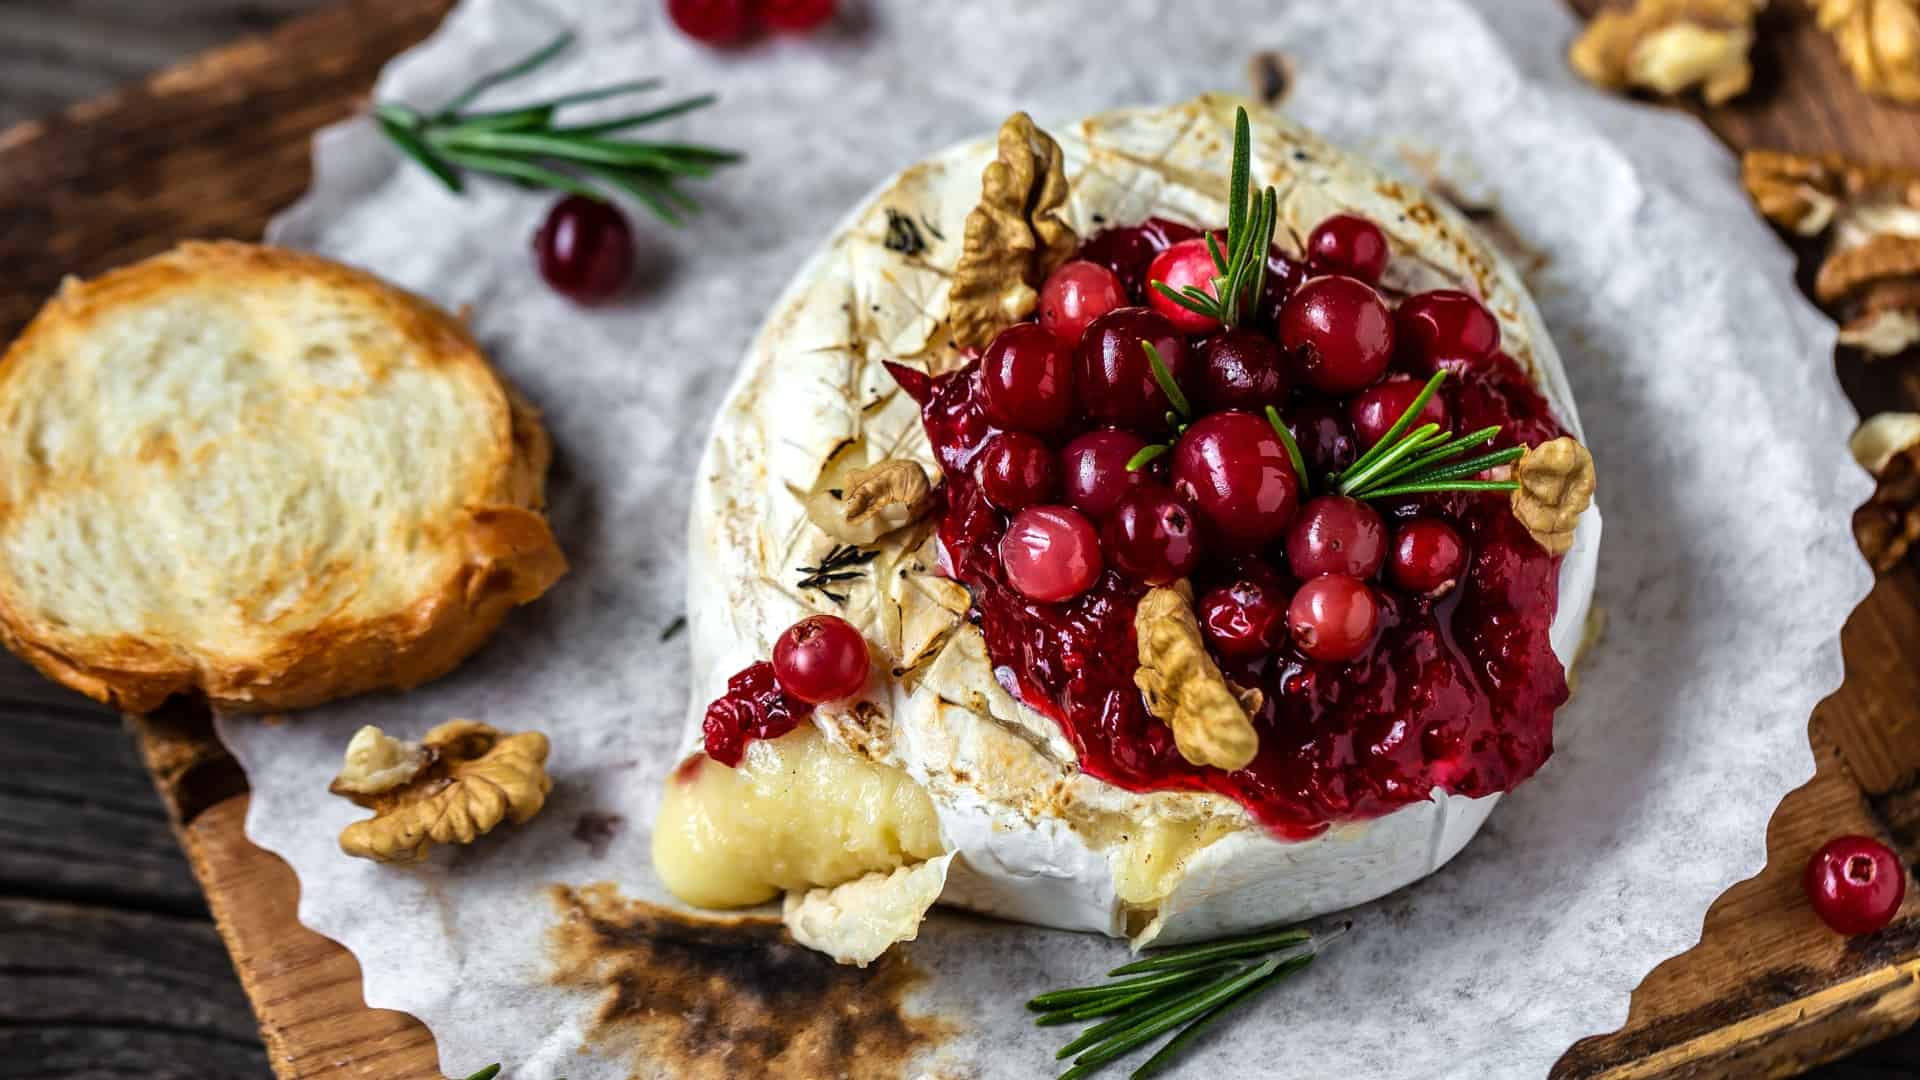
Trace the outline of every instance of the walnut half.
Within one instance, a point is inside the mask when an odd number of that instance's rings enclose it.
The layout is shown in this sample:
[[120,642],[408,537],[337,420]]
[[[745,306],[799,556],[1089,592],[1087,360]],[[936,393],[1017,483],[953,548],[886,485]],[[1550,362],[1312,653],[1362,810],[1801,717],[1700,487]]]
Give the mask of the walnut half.
[[1006,119],[999,132],[997,157],[983,172],[981,201],[966,218],[962,253],[955,269],[949,293],[949,322],[957,348],[984,348],[1001,329],[1031,314],[1038,303],[1038,287],[1052,269],[1070,256],[1078,241],[1061,214],[1069,194],[1063,154],[1058,144],[1022,111]]
[[1866,421],[1850,440],[1850,448],[1857,461],[1878,479],[1875,494],[1854,513],[1853,526],[1856,542],[1877,573],[1885,573],[1897,566],[1920,539],[1920,413],[1882,413]]
[[1820,27],[1830,34],[1859,87],[1867,93],[1905,104],[1920,104],[1920,0],[1808,0]]
[[1512,512],[1544,550],[1558,557],[1571,549],[1579,516],[1590,506],[1596,483],[1595,464],[1589,452],[1572,437],[1563,436],[1528,449],[1512,468],[1519,487],[1510,494]]
[[1258,750],[1258,737],[1249,715],[1261,706],[1259,691],[1241,691],[1228,682],[1208,653],[1185,584],[1177,588],[1155,587],[1142,598],[1136,611],[1135,624],[1139,664],[1134,680],[1145,696],[1148,711],[1171,726],[1181,756],[1193,764],[1238,771],[1250,764]]
[[839,486],[821,491],[809,498],[806,507],[809,519],[834,538],[845,543],[867,545],[918,520],[932,505],[932,484],[920,463],[905,459],[889,459],[846,473]]
[[432,729],[417,746],[392,739],[374,727],[363,728],[349,745],[344,767],[329,789],[374,812],[374,817],[349,824],[339,838],[341,849],[349,855],[392,863],[418,862],[434,844],[467,844],[505,821],[522,824],[539,812],[552,785],[544,768],[550,744],[538,731],[505,735],[486,724],[456,719]]
[[1630,11],[1606,10],[1597,15],[1569,49],[1569,62],[1582,77],[1601,88],[1619,92],[1636,87],[1670,97],[1696,87],[1708,104],[1720,104],[1747,90],[1752,77],[1749,55],[1754,39],[1754,22],[1767,0],[1638,0]]

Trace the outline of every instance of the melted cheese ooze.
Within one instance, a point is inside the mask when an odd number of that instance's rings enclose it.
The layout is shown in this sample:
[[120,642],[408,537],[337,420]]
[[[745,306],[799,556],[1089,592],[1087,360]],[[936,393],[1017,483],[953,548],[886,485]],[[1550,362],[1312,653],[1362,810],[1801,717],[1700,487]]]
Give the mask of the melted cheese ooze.
[[865,875],[931,859],[944,851],[933,806],[924,789],[899,768],[870,761],[827,741],[810,723],[780,738],[751,743],[740,766],[730,769],[704,757],[670,776],[653,837],[653,862],[665,885],[683,902],[700,907],[727,908],[760,905],[785,891],[836,886]]

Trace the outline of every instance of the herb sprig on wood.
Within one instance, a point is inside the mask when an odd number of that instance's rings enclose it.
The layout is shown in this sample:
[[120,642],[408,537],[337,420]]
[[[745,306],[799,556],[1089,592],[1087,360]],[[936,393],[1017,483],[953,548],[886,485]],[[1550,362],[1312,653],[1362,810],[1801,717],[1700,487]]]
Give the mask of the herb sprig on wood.
[[1236,112],[1233,158],[1229,191],[1229,211],[1226,248],[1223,252],[1213,232],[1206,233],[1206,243],[1217,274],[1211,281],[1212,293],[1192,285],[1176,289],[1163,280],[1153,280],[1150,286],[1173,302],[1229,327],[1237,326],[1261,296],[1267,271],[1268,255],[1277,223],[1277,191],[1271,185],[1256,194],[1251,185],[1251,141],[1249,117],[1244,107]]
[[465,191],[465,172],[490,174],[530,187],[545,188],[606,200],[611,190],[631,195],[667,223],[677,225],[700,208],[677,184],[682,181],[704,179],[721,167],[743,160],[740,153],[698,144],[642,141],[614,136],[711,105],[716,99],[712,94],[684,98],[646,110],[582,124],[562,125],[557,118],[563,108],[658,89],[659,79],[634,80],[585,90],[515,107],[480,111],[467,111],[483,94],[541,68],[573,43],[572,33],[566,33],[514,64],[481,77],[441,109],[429,112],[393,102],[376,104],[372,112],[382,131],[394,144],[454,192]]

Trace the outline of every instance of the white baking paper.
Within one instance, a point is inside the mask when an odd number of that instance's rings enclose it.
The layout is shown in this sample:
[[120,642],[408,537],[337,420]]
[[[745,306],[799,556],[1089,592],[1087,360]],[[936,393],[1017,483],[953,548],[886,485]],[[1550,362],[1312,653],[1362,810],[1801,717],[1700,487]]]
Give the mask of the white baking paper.
[[[595,996],[549,985],[547,885],[613,881],[630,897],[665,899],[648,860],[648,827],[685,708],[684,643],[660,638],[683,609],[688,482],[720,395],[770,301],[848,207],[884,176],[1025,108],[1046,124],[1121,105],[1172,103],[1208,89],[1239,90],[1253,49],[1281,50],[1295,74],[1286,109],[1338,142],[1487,206],[1535,258],[1520,257],[1565,359],[1599,468],[1608,521],[1597,600],[1609,622],[1562,720],[1561,752],[1502,806],[1469,850],[1437,876],[1355,913],[1355,928],[1320,965],[1196,1048],[1180,1076],[1539,1077],[1574,1040],[1621,1024],[1632,988],[1653,965],[1696,942],[1708,902],[1763,864],[1765,824],[1780,797],[1811,774],[1806,717],[1839,678],[1838,628],[1870,583],[1845,524],[1869,486],[1843,448],[1854,418],[1830,374],[1834,331],[1795,292],[1790,257],[1740,197],[1734,160],[1690,119],[1597,96],[1566,77],[1559,57],[1574,28],[1561,6],[1530,0],[1161,4],[1147,0],[871,4],[825,34],[714,53],[671,30],[657,2],[467,0],[433,39],[389,68],[380,96],[428,106],[565,26],[580,31],[578,50],[502,100],[657,73],[678,92],[719,91],[721,105],[677,124],[678,132],[748,150],[752,160],[700,190],[708,214],[678,233],[638,216],[645,268],[637,294],[619,306],[583,312],[539,283],[526,247],[550,197],[486,182],[457,199],[393,153],[364,121],[322,135],[313,192],[275,225],[273,238],[363,265],[471,315],[478,334],[507,374],[542,407],[558,448],[551,514],[574,571],[456,674],[412,694],[345,701],[273,727],[240,717],[220,726],[253,785],[248,834],[299,873],[302,921],[356,953],[369,1005],[411,1012],[432,1028],[451,1076],[504,1060],[514,1080],[647,1075],[647,1064],[588,1037]],[[365,722],[413,736],[454,715],[550,733],[556,790],[537,821],[416,869],[377,866],[341,855],[334,837],[361,812],[324,791],[350,733]],[[961,1028],[925,1064],[943,1076],[1050,1076],[1060,1029],[1033,1029],[1019,1003],[1033,991],[1086,980],[1123,955],[1117,942],[940,915],[905,950],[929,978],[914,1001]],[[592,845],[573,836],[587,813],[625,819]]]

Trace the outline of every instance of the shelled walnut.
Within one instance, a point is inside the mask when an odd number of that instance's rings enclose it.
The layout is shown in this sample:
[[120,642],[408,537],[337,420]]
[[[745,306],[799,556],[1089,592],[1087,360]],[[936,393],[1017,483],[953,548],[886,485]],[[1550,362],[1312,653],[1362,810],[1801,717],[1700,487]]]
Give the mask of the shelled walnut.
[[1569,48],[1569,62],[1581,76],[1601,88],[1619,92],[1639,88],[1670,97],[1697,88],[1706,102],[1718,105],[1746,91],[1752,78],[1749,54],[1755,37],[1754,22],[1767,0],[1638,0],[1629,11],[1610,10],[1599,13]]
[[417,744],[400,741],[371,726],[362,728],[350,742],[342,769],[328,790],[374,812],[374,817],[352,823],[340,834],[340,846],[347,854],[392,864],[419,861],[434,844],[468,844],[506,820],[521,825],[540,811],[552,786],[545,769],[549,741],[537,731],[505,735],[486,724],[456,719],[433,729]]
[[1854,513],[1853,528],[1858,545],[1877,573],[1886,573],[1899,563],[1920,539],[1920,413],[1882,413],[1868,420],[1854,435],[1849,445],[1856,459],[1877,477],[1876,493]]
[[1249,716],[1262,705],[1259,691],[1240,690],[1226,679],[1208,653],[1186,585],[1177,588],[1155,587],[1137,605],[1135,620],[1139,667],[1134,680],[1145,696],[1149,711],[1172,728],[1179,753],[1189,762],[1232,770],[1246,768],[1258,751],[1258,737]]
[[1905,104],[1920,104],[1920,0],[1807,0],[1821,28],[1831,35],[1854,79],[1864,92]]
[[966,218],[962,252],[950,288],[949,320],[955,344],[962,349],[985,347],[1001,329],[1030,315],[1038,304],[1038,286],[1055,266],[1069,258],[1078,241],[1062,215],[1069,193],[1063,153],[1057,143],[1022,111],[1006,119],[999,132],[997,157],[983,172],[981,201]]

